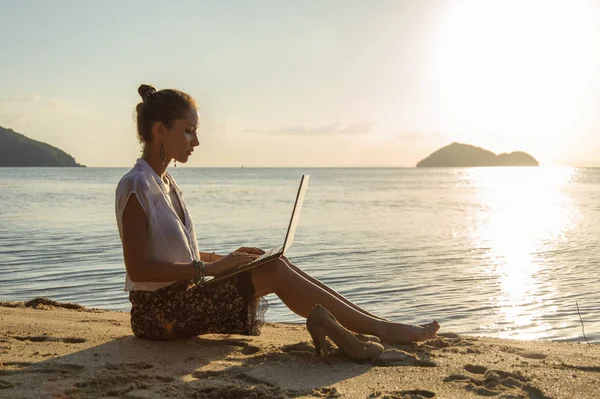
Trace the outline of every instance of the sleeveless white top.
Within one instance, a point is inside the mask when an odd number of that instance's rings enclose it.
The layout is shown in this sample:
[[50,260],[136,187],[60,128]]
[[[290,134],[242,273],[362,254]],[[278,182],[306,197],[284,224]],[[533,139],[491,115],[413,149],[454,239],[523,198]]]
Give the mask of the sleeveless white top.
[[[185,224],[180,220],[171,201],[167,186],[146,161],[138,159],[134,167],[121,178],[116,189],[115,208],[119,234],[122,242],[123,236],[122,216],[130,196],[135,194],[147,217],[149,240],[150,245],[148,257],[156,260],[170,262],[189,262],[200,259],[194,225],[191,219],[180,191],[175,181],[169,173],[165,174],[174,187],[183,211]],[[131,291],[140,290],[153,291],[168,286],[174,282],[132,282],[126,272],[124,291]]]

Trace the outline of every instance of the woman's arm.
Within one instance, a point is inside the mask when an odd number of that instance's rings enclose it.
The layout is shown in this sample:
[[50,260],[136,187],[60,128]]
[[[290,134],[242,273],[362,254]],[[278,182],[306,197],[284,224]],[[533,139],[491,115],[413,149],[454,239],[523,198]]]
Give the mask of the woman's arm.
[[130,279],[134,282],[168,282],[188,279],[192,279],[196,276],[195,266],[191,263],[175,263],[153,260],[148,257],[149,252],[148,229],[147,217],[135,194],[131,194],[122,216],[123,238],[123,250],[126,269]]
[[216,261],[224,257],[223,255],[220,255],[213,252],[200,252],[200,259],[207,263]]
[[[156,260],[149,258],[148,224],[146,215],[136,196],[132,193],[124,210],[122,219],[123,229],[123,248],[125,264],[128,275],[133,282],[169,282],[196,278],[196,268],[193,262],[185,263],[175,263]],[[247,263],[255,259],[257,255],[238,252],[234,252],[226,256],[216,255],[209,253],[200,253],[206,263],[204,272],[206,276],[212,276],[224,273],[231,269]],[[206,262],[209,258],[212,262]]]

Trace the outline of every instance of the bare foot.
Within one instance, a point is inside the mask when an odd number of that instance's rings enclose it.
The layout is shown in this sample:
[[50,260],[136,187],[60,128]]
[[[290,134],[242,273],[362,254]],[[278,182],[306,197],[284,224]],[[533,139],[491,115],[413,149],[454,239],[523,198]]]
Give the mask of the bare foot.
[[435,320],[430,323],[418,325],[421,327],[425,329],[425,330],[432,331],[433,332],[433,336],[435,336],[440,327],[439,323]]
[[433,338],[437,335],[436,334],[440,327],[439,323],[435,320],[430,323],[419,325],[421,327],[425,330],[431,335],[426,338],[427,339]]
[[385,323],[381,333],[378,335],[382,342],[390,344],[408,344],[414,342],[423,341],[429,339],[434,338],[440,327],[438,322],[434,320],[433,322],[427,324],[417,325],[409,325],[398,323]]

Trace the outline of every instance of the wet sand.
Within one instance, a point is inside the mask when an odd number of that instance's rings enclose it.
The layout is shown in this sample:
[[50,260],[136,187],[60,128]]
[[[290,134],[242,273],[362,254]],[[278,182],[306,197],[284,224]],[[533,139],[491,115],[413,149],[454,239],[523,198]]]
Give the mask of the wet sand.
[[438,338],[414,345],[386,345],[383,355],[364,363],[352,362],[336,351],[329,361],[317,358],[308,333],[303,325],[267,323],[259,337],[232,335],[205,335],[182,341],[146,341],[135,338],[130,331],[128,313],[90,309],[38,299],[25,304],[20,302],[0,302],[0,397],[5,398],[244,398],[478,398],[482,397],[509,398],[600,398],[600,346],[575,343],[506,340],[459,335],[441,330]]

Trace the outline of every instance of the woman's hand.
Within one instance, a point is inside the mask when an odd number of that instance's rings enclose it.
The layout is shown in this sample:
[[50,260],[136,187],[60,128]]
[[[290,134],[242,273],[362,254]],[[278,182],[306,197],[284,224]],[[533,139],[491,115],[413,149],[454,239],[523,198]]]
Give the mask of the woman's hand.
[[241,247],[234,252],[240,252],[250,254],[261,255],[265,253],[262,249],[254,247]]
[[207,265],[207,275],[211,275],[216,276],[227,272],[233,270],[254,260],[260,255],[236,251],[222,257],[222,258]]

